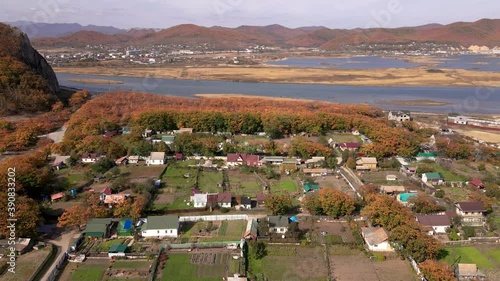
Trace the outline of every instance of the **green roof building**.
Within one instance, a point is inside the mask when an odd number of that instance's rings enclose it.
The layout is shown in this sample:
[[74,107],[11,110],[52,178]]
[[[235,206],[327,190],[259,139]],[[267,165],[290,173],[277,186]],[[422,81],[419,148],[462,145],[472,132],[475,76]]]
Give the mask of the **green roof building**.
[[104,238],[106,238],[109,234],[110,226],[112,223],[112,219],[110,218],[95,218],[89,220],[84,231],[85,237]]
[[171,135],[165,135],[161,137],[161,141],[165,142],[167,144],[173,144],[175,140],[175,136]]
[[125,253],[128,247],[127,245],[121,244],[114,244],[116,245],[112,245],[108,251],[108,255],[110,258],[117,257],[124,257],[126,256]]
[[304,186],[304,193],[307,193],[312,191],[316,191],[320,189],[320,186],[317,184],[305,183]]

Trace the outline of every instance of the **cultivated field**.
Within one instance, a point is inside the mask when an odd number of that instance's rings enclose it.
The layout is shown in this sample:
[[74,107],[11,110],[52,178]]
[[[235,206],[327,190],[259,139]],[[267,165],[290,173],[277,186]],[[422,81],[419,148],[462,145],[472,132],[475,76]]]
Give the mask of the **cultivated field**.
[[149,271],[153,261],[139,260],[119,260],[113,262],[107,259],[103,260],[86,260],[83,264],[72,263],[68,263],[58,280],[63,281],[67,280],[74,281],[93,281],[100,280],[104,281],[119,280],[138,281],[147,280],[150,275]]
[[241,239],[245,230],[247,223],[246,221],[241,220],[239,221],[227,221],[205,222],[200,221],[198,222],[184,222],[181,229],[182,233],[181,239],[187,241],[209,242],[232,241],[237,241]]
[[500,276],[500,247],[495,245],[479,245],[477,246],[449,247],[445,249],[446,257],[445,255],[444,259],[447,263],[451,265],[455,263],[474,263],[477,265],[478,269],[485,273],[489,280],[499,280]]
[[303,231],[307,232],[310,240],[317,243],[324,244],[322,243],[336,244],[351,243],[355,242],[352,232],[347,222],[341,222],[321,220],[301,220],[299,224],[299,228]]
[[193,254],[169,254],[166,262],[165,267],[161,273],[161,277],[157,280],[168,281],[220,281],[222,278],[227,276],[229,265],[230,254],[226,253],[208,252],[200,252]]

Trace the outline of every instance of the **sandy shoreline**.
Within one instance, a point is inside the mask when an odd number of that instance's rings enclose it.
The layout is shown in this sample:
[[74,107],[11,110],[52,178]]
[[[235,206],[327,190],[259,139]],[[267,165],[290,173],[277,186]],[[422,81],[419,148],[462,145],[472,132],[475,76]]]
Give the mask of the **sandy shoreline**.
[[81,79],[71,78],[73,79],[68,79],[68,81],[84,84],[122,84],[125,82],[121,81],[114,80],[100,79]]
[[443,86],[466,87],[500,87],[500,73],[494,72],[482,72],[463,70],[442,69],[438,72],[433,72],[425,67],[420,67],[404,69],[391,68],[387,69],[363,69],[359,70],[345,69],[332,69],[304,68],[253,66],[237,66],[199,67],[100,67],[78,68],[71,67],[63,68],[54,68],[55,72],[63,73],[120,77],[145,77],[171,79],[220,81],[264,83],[313,84],[355,86]]

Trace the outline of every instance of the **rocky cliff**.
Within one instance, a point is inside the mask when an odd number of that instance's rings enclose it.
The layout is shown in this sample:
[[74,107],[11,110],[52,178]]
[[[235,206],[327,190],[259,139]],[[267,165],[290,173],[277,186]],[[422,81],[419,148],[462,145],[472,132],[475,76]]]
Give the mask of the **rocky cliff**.
[[21,32],[19,29],[0,23],[0,57],[5,57],[9,56],[17,60],[26,65],[28,69],[41,76],[46,80],[49,88],[52,93],[55,94],[59,91],[59,86],[56,75],[51,67],[47,62],[32,46],[29,39],[26,34]]

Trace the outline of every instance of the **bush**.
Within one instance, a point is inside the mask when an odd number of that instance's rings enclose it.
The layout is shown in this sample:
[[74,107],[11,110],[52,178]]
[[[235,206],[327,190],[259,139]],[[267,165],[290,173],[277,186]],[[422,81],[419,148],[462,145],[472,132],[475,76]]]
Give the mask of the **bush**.
[[436,189],[435,196],[437,198],[444,198],[445,194],[445,191],[442,189],[438,189],[437,191]]
[[464,226],[462,229],[462,230],[464,234],[464,239],[466,240],[470,238],[470,237],[474,237],[476,235],[475,232],[475,228],[471,226]]
[[221,213],[227,213],[231,210],[227,208],[226,208],[222,208],[220,209]]

